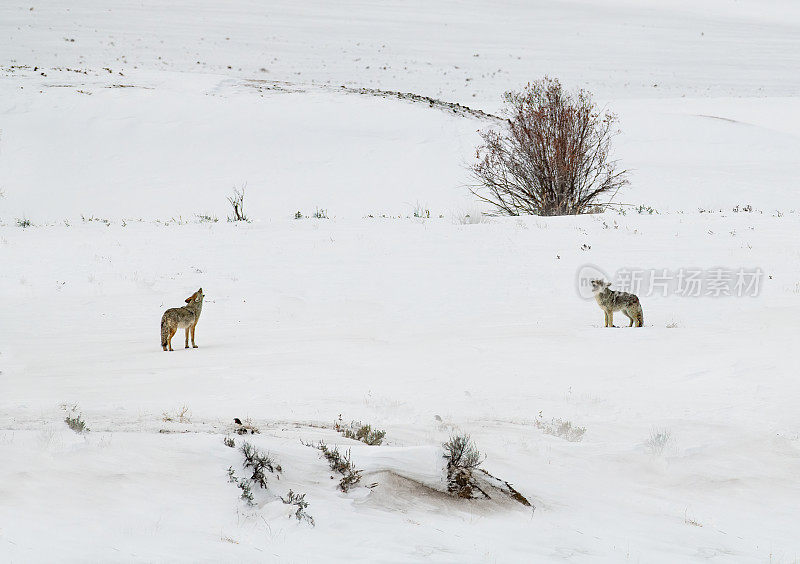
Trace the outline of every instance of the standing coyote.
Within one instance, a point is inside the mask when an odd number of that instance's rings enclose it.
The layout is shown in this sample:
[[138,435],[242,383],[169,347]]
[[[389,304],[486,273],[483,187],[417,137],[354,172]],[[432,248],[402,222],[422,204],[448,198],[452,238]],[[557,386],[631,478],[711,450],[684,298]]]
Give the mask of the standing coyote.
[[182,307],[168,309],[164,313],[161,320],[161,346],[164,351],[173,351],[171,341],[178,328],[185,328],[186,341],[185,342],[185,348],[189,348],[189,337],[191,331],[191,339],[193,348],[197,348],[195,341],[195,329],[201,313],[204,295],[201,287],[200,289],[184,301],[188,304]]
[[596,279],[591,281],[592,287],[592,291],[598,304],[605,314],[605,327],[614,327],[613,322],[613,311],[621,310],[630,320],[629,326],[633,326],[635,322],[637,327],[643,327],[643,312],[638,297],[634,294],[618,291],[613,291],[609,289],[611,283]]

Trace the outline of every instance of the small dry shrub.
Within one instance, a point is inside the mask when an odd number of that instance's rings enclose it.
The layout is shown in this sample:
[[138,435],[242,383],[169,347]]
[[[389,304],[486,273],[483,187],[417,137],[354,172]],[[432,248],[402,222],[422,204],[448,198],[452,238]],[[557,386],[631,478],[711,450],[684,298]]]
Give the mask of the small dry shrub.
[[308,523],[313,527],[315,524],[313,517],[305,512],[309,504],[305,499],[305,493],[301,494],[296,494],[290,489],[286,497],[287,498],[281,497],[281,501],[285,504],[293,505],[297,507],[295,514],[296,519],[299,521],[304,521]]
[[353,486],[357,485],[360,481],[362,471],[357,469],[350,459],[350,450],[343,454],[339,452],[338,447],[329,448],[325,442],[320,440],[317,444],[313,444],[303,443],[307,446],[314,448],[320,451],[332,470],[342,475],[339,484],[340,491],[347,492]]
[[233,216],[228,218],[228,222],[244,221],[249,223],[249,220],[245,214],[244,207],[244,201],[246,184],[239,189],[235,187],[233,189],[233,195],[227,198],[233,210]]
[[674,441],[671,432],[667,429],[653,429],[645,443],[645,447],[648,453],[655,456],[659,456],[663,454],[666,448]]
[[248,479],[244,478],[238,478],[235,473],[232,467],[228,467],[228,471],[229,483],[235,483],[242,492],[240,497],[250,506],[254,506],[255,504],[254,496]]
[[84,420],[82,418],[82,414],[77,410],[79,409],[77,404],[70,405],[66,404],[62,404],[62,409],[64,409],[66,413],[65,422],[69,427],[71,429],[77,433],[82,433],[90,431]]
[[535,426],[546,434],[552,435],[561,438],[570,442],[580,442],[586,432],[586,428],[576,426],[570,421],[558,418],[553,418],[549,420],[545,420],[540,416],[535,422]]
[[[510,91],[504,94],[506,123],[500,128],[480,132],[484,143],[476,151],[477,162],[470,168],[477,183],[470,189],[478,198],[493,205],[500,215],[534,214],[547,216],[579,214],[596,211],[598,206],[607,205],[619,189],[627,183],[625,170],[619,171],[611,151],[611,140],[617,134],[615,114],[598,109],[589,92],[582,90],[572,93],[564,90],[558,80],[545,77],[528,85],[519,92]],[[607,196],[607,201],[599,203],[598,198]]]
[[166,411],[162,412],[162,420],[165,422],[170,422],[191,423],[191,410],[185,405],[183,405],[172,414]]
[[282,469],[280,465],[276,463],[270,455],[260,452],[251,444],[245,441],[242,445],[241,450],[244,457],[243,467],[252,470],[251,481],[257,484],[262,488],[267,488],[267,479],[264,470],[274,473],[281,473]]
[[385,430],[372,429],[371,424],[363,424],[359,421],[353,421],[349,424],[345,424],[340,415],[338,420],[334,422],[334,429],[345,437],[360,441],[371,446],[377,446],[381,444],[386,434]]
[[469,435],[452,435],[449,440],[442,445],[445,452],[444,457],[447,461],[447,477],[448,491],[461,498],[474,498],[476,490],[488,498],[488,496],[478,485],[473,474],[474,470],[480,466],[484,460]]

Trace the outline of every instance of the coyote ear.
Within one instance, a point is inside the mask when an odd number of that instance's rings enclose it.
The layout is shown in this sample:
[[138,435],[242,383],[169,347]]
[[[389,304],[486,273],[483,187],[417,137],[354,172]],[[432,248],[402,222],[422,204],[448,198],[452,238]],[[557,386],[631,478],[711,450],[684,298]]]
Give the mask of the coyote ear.
[[194,294],[193,294],[188,298],[185,301],[187,304],[192,302],[196,297],[196,293]]

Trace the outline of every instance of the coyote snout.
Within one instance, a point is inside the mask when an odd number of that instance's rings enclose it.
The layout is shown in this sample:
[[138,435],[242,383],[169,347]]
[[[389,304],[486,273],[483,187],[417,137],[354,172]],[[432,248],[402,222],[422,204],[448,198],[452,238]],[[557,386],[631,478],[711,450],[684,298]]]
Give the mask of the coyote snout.
[[605,314],[605,327],[613,327],[613,312],[620,310],[629,318],[630,322],[629,326],[643,327],[643,313],[640,302],[637,296],[633,294],[619,291],[613,291],[609,289],[611,284],[602,280],[596,279],[591,281],[592,287],[592,291],[598,304]]
[[184,328],[186,337],[185,344],[185,348],[189,348],[189,337],[191,332],[192,348],[198,348],[195,342],[195,329],[198,322],[202,307],[204,295],[201,288],[184,301],[188,304],[182,307],[168,309],[164,313],[161,320],[161,346],[164,351],[173,351],[171,341],[178,328]]

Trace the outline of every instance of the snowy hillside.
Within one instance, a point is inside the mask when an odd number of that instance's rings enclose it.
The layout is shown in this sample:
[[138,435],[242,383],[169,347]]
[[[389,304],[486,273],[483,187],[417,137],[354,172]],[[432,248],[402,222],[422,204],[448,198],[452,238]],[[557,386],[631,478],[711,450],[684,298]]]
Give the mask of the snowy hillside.
[[[426,2],[106,2],[0,4],[0,429],[0,562],[552,562],[796,562],[800,428],[795,344],[800,313],[800,136],[800,9],[789,1]],[[576,217],[487,218],[467,186],[479,130],[495,125],[502,93],[548,73],[590,91],[621,119],[615,149],[632,182],[617,197],[622,210]],[[586,266],[612,278],[635,273],[669,277],[665,292],[642,286],[645,329],[603,329],[603,313],[578,284]],[[526,496],[533,509],[502,496],[464,501],[447,494],[442,442],[468,432],[486,459],[482,467]],[[159,318],[201,287],[206,296],[193,350],[184,348],[180,329],[168,354],[159,347]],[[235,481],[249,476],[239,449],[245,440],[280,463],[248,505]],[[316,445],[320,440],[349,454],[362,480],[346,493]],[[333,427],[339,416],[387,431],[379,447],[346,438]],[[707,285],[696,295],[681,288],[686,272],[730,274],[730,296]],[[233,188],[245,186],[247,222],[226,222]],[[283,503],[289,491],[304,494],[315,525],[294,518],[297,506]],[[64,421],[79,414],[90,431],[76,434]],[[234,417],[260,431],[246,436]],[[398,91],[432,98],[397,97]]]

